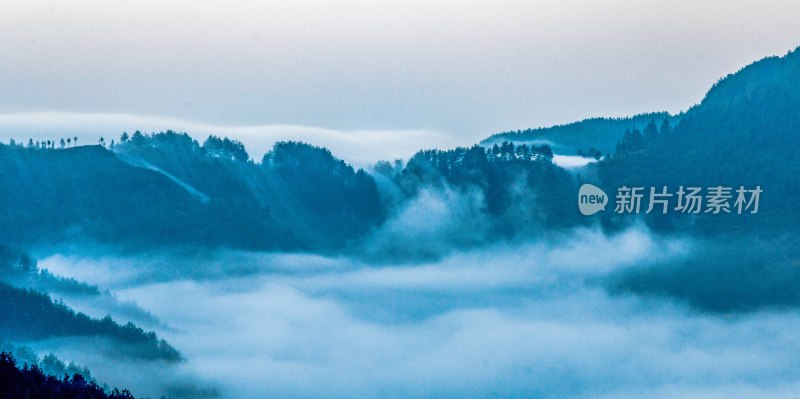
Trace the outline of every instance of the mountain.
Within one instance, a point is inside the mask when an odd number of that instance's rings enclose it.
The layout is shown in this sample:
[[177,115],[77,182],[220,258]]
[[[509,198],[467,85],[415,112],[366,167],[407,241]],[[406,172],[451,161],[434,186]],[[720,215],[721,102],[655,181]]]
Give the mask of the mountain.
[[150,135],[135,134],[111,151],[99,145],[59,149],[0,145],[0,223],[0,236],[5,243],[18,248],[49,246],[84,240],[126,248],[191,246],[297,250],[323,250],[342,246],[349,240],[362,235],[382,220],[383,208],[372,177],[362,170],[357,171],[324,149],[298,143],[278,143],[260,165],[248,160],[246,153],[229,151],[241,149],[228,139],[211,138],[202,146],[184,134],[166,132]]
[[0,281],[0,339],[7,341],[33,341],[54,338],[80,337],[93,339],[98,338],[110,340],[108,351],[123,357],[152,360],[180,361],[182,358],[179,352],[162,339],[158,339],[154,332],[146,332],[131,323],[120,325],[108,316],[102,319],[95,319],[71,309],[62,303],[54,302],[49,296],[30,290],[15,288]]
[[[686,215],[674,210],[666,215],[651,214],[644,219],[655,232],[693,237],[694,249],[692,258],[663,262],[655,266],[621,272],[606,282],[612,291],[648,296],[667,296],[704,310],[724,313],[769,308],[783,309],[800,306],[800,298],[796,288],[800,280],[800,247],[797,232],[800,221],[800,209],[796,202],[800,192],[797,175],[800,170],[800,48],[780,57],[770,57],[756,62],[722,79],[713,86],[700,104],[688,110],[682,120],[668,133],[652,138],[638,149],[592,165],[603,187],[610,191],[622,186],[667,187],[673,194],[681,186],[762,188],[758,212]],[[618,225],[631,222],[631,218],[608,213],[601,217],[606,225]]]
[[[762,188],[758,215],[669,215],[648,215],[646,219],[651,228],[661,231],[686,231],[718,234],[731,233],[778,234],[791,232],[800,220],[800,209],[793,202],[800,193],[794,174],[800,169],[798,146],[800,139],[800,50],[794,50],[785,55],[765,58],[722,78],[713,85],[702,101],[685,112],[674,116],[660,112],[615,119],[593,118],[565,125],[500,133],[491,136],[481,142],[484,146],[504,140],[552,145],[555,152],[570,153],[575,149],[591,155],[590,148],[601,149],[605,159],[580,171],[581,181],[600,185],[613,194],[618,187],[668,187],[673,194],[680,186],[712,186]],[[630,222],[631,218],[619,217],[607,211],[601,218],[605,226],[616,226]]]
[[99,146],[88,146],[57,150],[22,148],[18,146],[0,146],[0,206],[4,211],[0,216],[0,235],[4,242],[13,246],[26,245],[56,245],[71,235],[84,235],[88,237],[102,237],[110,243],[129,237],[139,237],[150,241],[167,240],[186,231],[195,223],[188,214],[199,213],[199,206],[192,198],[163,175],[123,163],[112,153]]
[[602,155],[613,154],[617,143],[621,141],[626,129],[634,129],[643,130],[652,121],[659,125],[666,119],[670,124],[674,124],[680,119],[681,115],[672,116],[666,112],[655,112],[620,118],[591,118],[580,121],[562,125],[497,133],[480,142],[483,146],[508,141],[519,143],[548,144],[557,154],[573,155],[579,152],[589,155],[593,155],[599,152]]
[[757,215],[726,214],[692,218],[677,214],[649,218],[653,227],[666,229],[690,228],[697,232],[755,234],[777,234],[793,232],[800,221],[800,209],[794,203],[800,192],[795,174],[800,170],[800,155],[797,150],[800,139],[800,51],[796,50],[781,57],[770,57],[754,63],[718,81],[709,91],[701,103],[691,108],[669,133],[657,136],[640,149],[594,165],[603,184],[610,188],[629,186],[669,186],[673,193],[682,185],[718,186],[755,188],[761,186],[760,209]]
[[549,146],[504,143],[487,148],[478,145],[468,148],[461,147],[450,150],[423,150],[411,157],[406,165],[393,175],[393,181],[404,193],[407,201],[415,197],[420,191],[433,188],[458,190],[464,197],[478,192],[481,200],[482,211],[487,215],[498,237],[510,237],[524,232],[539,231],[574,225],[578,222],[571,210],[562,206],[565,200],[571,197],[574,181],[570,175],[552,162],[553,153]]
[[[363,170],[357,170],[334,156],[326,149],[296,142],[278,142],[259,164],[251,161],[242,144],[238,141],[210,136],[202,145],[185,134],[168,131],[146,135],[137,132],[113,148],[114,153],[122,160],[132,165],[155,171],[167,177],[193,197],[203,215],[194,215],[200,226],[213,226],[214,230],[200,242],[259,249],[328,249],[344,245],[348,240],[358,237],[383,220],[383,208],[373,178]],[[219,242],[219,237],[223,234],[231,238],[231,242]]]
[[[759,215],[648,215],[645,219],[654,230],[714,234],[737,231],[761,234],[788,232],[800,218],[792,199],[799,193],[791,172],[798,169],[797,134],[800,130],[797,50],[782,57],[772,57],[755,63],[717,82],[701,103],[678,116],[654,113],[619,119],[596,118],[561,126],[498,134],[483,141],[484,147],[421,151],[405,164],[378,163],[372,174],[353,168],[323,148],[296,142],[278,142],[262,160],[252,161],[241,143],[212,135],[201,144],[185,133],[172,132],[124,134],[114,148],[91,146],[57,149],[52,146],[0,145],[0,228],[0,236],[5,243],[23,249],[86,240],[135,249],[184,246],[223,247],[263,250],[322,251],[335,252],[363,239],[425,191],[453,190],[464,198],[471,194],[478,203],[475,216],[497,233],[484,236],[489,240],[519,237],[553,229],[587,224],[599,219],[607,227],[623,226],[634,220],[608,212],[594,219],[581,218],[574,206],[574,190],[582,180],[599,184],[611,192],[624,185],[650,187],[693,185],[763,188]],[[552,152],[594,147],[603,151],[605,159],[572,175],[551,162]],[[499,143],[506,137],[518,142]]]

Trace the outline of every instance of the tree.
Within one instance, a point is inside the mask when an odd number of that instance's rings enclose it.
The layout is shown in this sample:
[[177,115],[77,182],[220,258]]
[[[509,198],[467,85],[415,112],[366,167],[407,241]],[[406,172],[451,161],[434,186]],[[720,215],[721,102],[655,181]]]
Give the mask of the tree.
[[60,148],[64,148],[66,144],[64,139],[62,138],[61,137],[60,144]]
[[616,149],[616,155],[623,155],[638,151],[643,148],[644,142],[642,134],[639,130],[634,128],[634,130],[626,129],[623,139],[617,144]]
[[125,143],[129,140],[129,136],[127,132],[123,132],[121,136],[120,137],[120,143]]
[[37,266],[37,261],[28,254],[22,254],[18,262],[18,266],[19,270],[25,273],[29,273],[32,271],[38,271]]
[[212,135],[210,135],[203,144],[202,147],[209,155],[219,158],[229,159],[240,162],[245,162],[249,160],[249,156],[246,151],[243,143],[237,140],[232,140],[226,137],[222,138]]
[[510,159],[512,155],[514,150],[514,144],[508,141],[504,141],[501,145],[500,148],[502,156],[504,160],[508,160]]
[[105,147],[105,139],[102,137],[100,137],[99,142],[100,145],[104,147]]
[[67,144],[68,147],[72,141],[72,139],[71,138],[67,138],[66,140]]
[[139,130],[135,131],[133,135],[131,136],[130,141],[133,146],[138,147],[145,145],[146,139],[145,137]]
[[658,129],[656,125],[655,119],[651,119],[649,123],[647,125],[644,131],[644,140],[647,142],[652,142],[658,135]]
[[[77,398],[94,399],[134,399],[133,395],[127,390],[120,390],[115,388],[109,393],[90,378],[88,382],[82,373],[86,370],[74,374],[70,377],[66,371],[62,375],[46,373],[40,366],[34,363],[30,365],[25,364],[21,366],[10,353],[3,351],[0,356],[0,394],[7,398]],[[47,355],[43,361],[53,361],[55,356]]]
[[671,131],[671,128],[670,123],[668,118],[664,118],[664,119],[661,124],[659,133],[662,137],[663,136],[667,134]]
[[78,138],[76,135],[74,138],[73,136],[73,142],[74,146],[77,146]]

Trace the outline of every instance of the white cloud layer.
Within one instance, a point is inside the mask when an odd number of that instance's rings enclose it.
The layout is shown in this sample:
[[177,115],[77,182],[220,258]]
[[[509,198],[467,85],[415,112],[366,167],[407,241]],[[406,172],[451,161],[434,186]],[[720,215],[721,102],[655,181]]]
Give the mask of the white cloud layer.
[[[57,256],[41,261],[45,268],[82,278],[118,270],[132,274],[105,281],[124,299],[134,300],[174,328],[160,333],[185,353],[187,363],[160,369],[161,373],[105,367],[105,360],[74,353],[98,378],[137,389],[134,393],[157,396],[168,385],[180,382],[216,388],[222,397],[466,397],[613,398],[617,397],[696,398],[759,397],[792,398],[800,387],[800,380],[793,371],[800,367],[800,338],[793,332],[800,328],[800,316],[796,311],[762,312],[724,316],[700,314],[670,300],[608,295],[597,282],[608,273],[692,255],[694,249],[689,241],[658,238],[639,228],[608,236],[593,230],[581,230],[560,238],[460,252],[439,261],[374,265],[342,257],[334,258],[293,254],[224,253],[175,263],[169,257],[100,259]],[[163,277],[166,264],[176,268],[195,267],[194,278]],[[222,278],[215,270],[220,266],[239,271]]]
[[131,133],[137,130],[144,132],[171,130],[188,133],[201,142],[209,135],[225,136],[242,141],[253,158],[258,161],[272,146],[276,141],[287,140],[302,141],[330,149],[334,155],[362,167],[380,160],[406,159],[421,148],[448,148],[471,143],[439,131],[423,129],[413,130],[362,130],[344,131],[311,126],[286,125],[230,126],[206,124],[175,118],[115,113],[26,112],[22,113],[0,114],[0,139],[7,143],[9,139],[26,142],[31,138],[35,140],[58,140],[63,137],[79,137],[79,144],[96,144],[101,136],[108,142],[125,131]]

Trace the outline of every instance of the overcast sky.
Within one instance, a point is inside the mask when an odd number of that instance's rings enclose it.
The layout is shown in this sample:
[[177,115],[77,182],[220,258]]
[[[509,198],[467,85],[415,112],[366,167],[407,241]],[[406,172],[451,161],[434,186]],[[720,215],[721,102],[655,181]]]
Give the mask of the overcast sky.
[[[87,128],[117,133],[119,123],[106,126],[92,118],[107,114],[127,114],[131,131],[137,122],[156,115],[144,128],[164,125],[162,129],[201,125],[209,128],[275,126],[313,127],[369,139],[369,132],[390,132],[394,140],[412,131],[406,147],[471,143],[496,131],[562,123],[591,116],[620,116],[655,110],[682,111],[697,102],[716,79],[764,56],[786,53],[800,44],[800,4],[795,0],[660,0],[504,0],[482,1],[395,0],[187,1],[24,1],[0,0],[0,114],[0,139],[36,130],[36,119],[51,127],[62,117],[92,121]],[[25,123],[19,122],[15,114],[47,110]]]

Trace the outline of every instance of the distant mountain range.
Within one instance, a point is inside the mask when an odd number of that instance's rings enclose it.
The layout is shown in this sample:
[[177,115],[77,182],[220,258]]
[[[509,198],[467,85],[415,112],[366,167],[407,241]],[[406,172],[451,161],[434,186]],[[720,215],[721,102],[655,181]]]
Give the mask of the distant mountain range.
[[616,145],[624,138],[625,129],[634,129],[643,130],[653,120],[659,127],[665,119],[673,126],[683,115],[671,115],[666,112],[655,112],[620,118],[609,118],[597,117],[562,125],[505,132],[495,134],[481,141],[481,145],[490,145],[507,141],[518,143],[543,144],[551,146],[555,152],[565,155],[588,154],[598,152],[602,155],[614,154]]
[[[526,205],[535,208],[538,220],[498,221],[503,237],[520,235],[512,226],[532,222],[545,229],[591,223],[577,216],[570,197],[579,183],[593,176],[608,187],[626,184],[677,186],[683,184],[764,186],[761,221],[771,221],[759,230],[785,229],[799,218],[791,199],[799,192],[794,174],[798,169],[798,132],[800,128],[800,56],[796,50],[785,56],[764,59],[718,81],[699,105],[676,117],[663,112],[616,119],[593,118],[567,125],[496,134],[483,141],[483,149],[457,149],[450,152],[420,152],[405,165],[379,164],[371,173],[353,168],[324,149],[297,142],[278,143],[264,158],[253,163],[240,142],[211,136],[201,144],[182,132],[126,135],[112,148],[89,146],[59,149],[28,144],[0,145],[0,235],[5,243],[22,248],[85,239],[122,247],[194,245],[266,249],[335,251],[356,242],[378,228],[398,206],[414,197],[421,188],[446,182],[465,191],[475,189],[482,193],[490,219],[506,218],[520,200],[518,176],[527,176],[523,185],[538,201]],[[572,178],[554,166],[548,156],[529,157],[533,149],[542,153],[600,150],[605,159]],[[650,220],[655,228],[669,228],[673,222]],[[728,218],[724,226],[746,220]],[[395,187],[378,186],[376,178]],[[717,219],[700,225],[720,225]]]
[[[716,82],[700,104],[677,116],[660,112],[615,119],[595,118],[560,126],[499,133],[469,148],[421,150],[406,162],[380,162],[368,171],[353,168],[323,148],[299,142],[278,142],[261,160],[252,161],[240,142],[212,136],[201,143],[182,132],[125,133],[115,145],[70,147],[31,141],[0,145],[0,306],[0,339],[11,341],[71,337],[99,337],[112,340],[134,358],[180,361],[180,353],[166,342],[132,324],[121,325],[110,318],[96,319],[75,311],[41,292],[78,292],[82,295],[99,295],[98,287],[42,272],[24,250],[56,251],[62,245],[94,243],[124,251],[193,247],[333,253],[376,250],[369,238],[430,192],[454,199],[439,206],[469,208],[457,216],[471,221],[452,231],[454,245],[469,248],[500,241],[528,241],[583,225],[615,231],[644,221],[654,233],[694,237],[708,246],[695,259],[622,273],[602,283],[613,292],[672,296],[701,309],[721,312],[770,306],[800,306],[797,231],[800,221],[798,174],[800,170],[800,49],[783,56],[766,58]],[[763,190],[759,214],[652,214],[635,217],[607,211],[591,218],[578,214],[576,192],[582,183],[596,184],[612,195],[621,186],[661,187],[700,186],[759,187]],[[553,163],[554,152],[572,154],[580,152],[601,159],[583,168],[567,170]],[[436,257],[437,252],[409,247],[401,241],[384,247],[386,257]],[[5,353],[0,362],[11,373],[24,374]],[[480,225],[480,234],[462,231]]]

